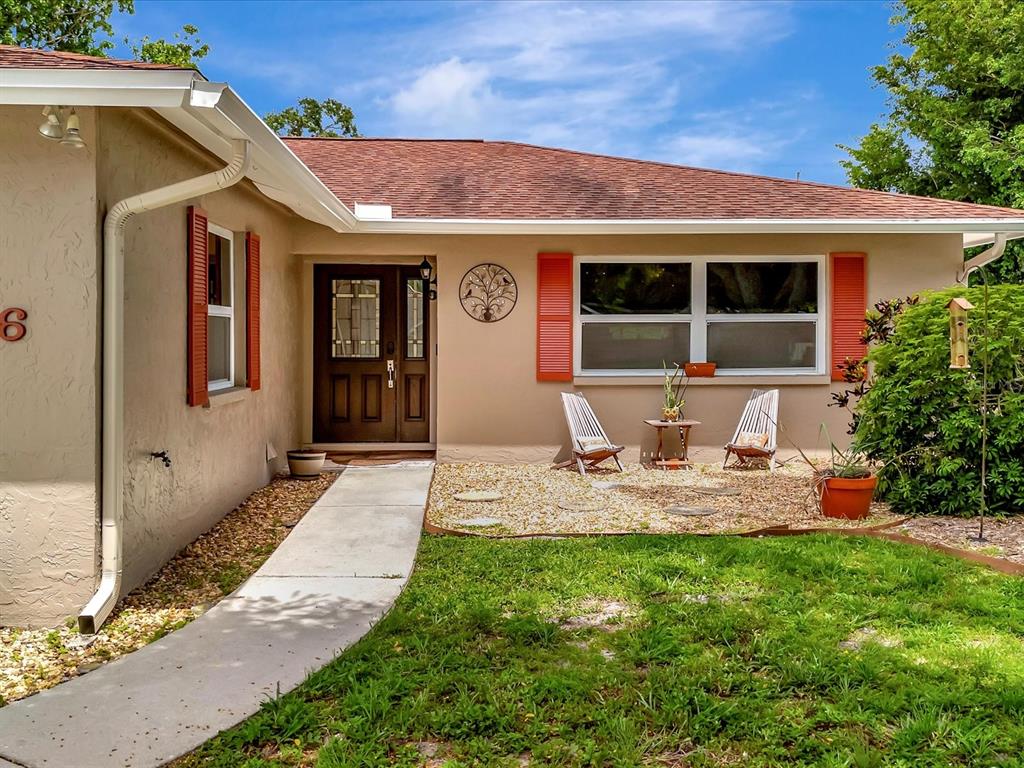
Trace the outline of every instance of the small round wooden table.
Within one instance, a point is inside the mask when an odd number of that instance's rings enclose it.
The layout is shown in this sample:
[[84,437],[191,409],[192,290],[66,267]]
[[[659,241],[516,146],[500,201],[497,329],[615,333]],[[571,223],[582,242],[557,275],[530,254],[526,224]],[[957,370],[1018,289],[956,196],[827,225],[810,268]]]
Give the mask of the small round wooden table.
[[[667,421],[654,419],[650,419],[643,422],[657,430],[657,449],[653,459],[653,464],[664,469],[675,469],[692,466],[688,458],[689,433],[691,428],[700,425],[701,421],[691,420]],[[678,428],[683,451],[679,457],[671,459],[665,459],[663,455],[663,431],[667,428]]]

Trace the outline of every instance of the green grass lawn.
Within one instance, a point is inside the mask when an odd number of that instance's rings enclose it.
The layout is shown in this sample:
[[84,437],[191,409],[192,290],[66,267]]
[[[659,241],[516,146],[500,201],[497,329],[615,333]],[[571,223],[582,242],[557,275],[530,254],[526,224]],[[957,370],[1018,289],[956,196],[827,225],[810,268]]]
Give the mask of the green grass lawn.
[[268,702],[257,716],[215,739],[182,762],[188,766],[538,766],[1022,766],[1024,760],[1024,581],[918,548],[864,539],[825,536],[764,539],[676,537],[636,537],[549,541],[495,541],[424,536],[414,578],[392,612],[363,641],[290,694]]

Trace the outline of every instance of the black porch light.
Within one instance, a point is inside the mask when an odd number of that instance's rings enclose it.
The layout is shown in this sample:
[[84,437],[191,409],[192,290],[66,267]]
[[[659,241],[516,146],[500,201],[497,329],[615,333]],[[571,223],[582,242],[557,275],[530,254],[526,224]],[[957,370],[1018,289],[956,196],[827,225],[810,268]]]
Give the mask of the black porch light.
[[430,300],[435,300],[437,297],[436,286],[438,281],[433,276],[433,268],[427,258],[424,258],[419,265],[419,271],[422,278]]

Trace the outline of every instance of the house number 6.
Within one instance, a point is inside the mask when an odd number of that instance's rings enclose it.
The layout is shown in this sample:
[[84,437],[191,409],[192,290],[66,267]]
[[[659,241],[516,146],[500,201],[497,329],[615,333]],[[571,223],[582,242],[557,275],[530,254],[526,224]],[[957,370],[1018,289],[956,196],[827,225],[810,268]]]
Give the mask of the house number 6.
[[26,335],[27,329],[24,322],[27,318],[27,313],[24,309],[18,308],[9,308],[0,311],[0,340],[11,342],[16,342],[22,339]]

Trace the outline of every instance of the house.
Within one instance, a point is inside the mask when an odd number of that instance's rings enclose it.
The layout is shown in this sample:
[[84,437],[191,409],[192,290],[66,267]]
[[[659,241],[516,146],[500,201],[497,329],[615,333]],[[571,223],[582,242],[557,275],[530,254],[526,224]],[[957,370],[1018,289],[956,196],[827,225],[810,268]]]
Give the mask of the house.
[[752,387],[770,385],[781,390],[781,421],[791,441],[814,448],[822,421],[842,435],[842,415],[826,407],[839,361],[862,352],[858,336],[865,308],[879,299],[950,285],[962,274],[965,243],[994,243],[984,258],[996,257],[1009,234],[1024,231],[1023,211],[615,158],[500,141],[279,139],[230,87],[191,70],[0,46],[0,625],[43,625],[78,613],[83,630],[101,625],[115,601],[282,468],[285,449],[304,444],[436,449],[439,461],[549,461],[567,449],[559,391],[583,390],[610,433],[636,458],[653,438],[641,420],[659,412],[661,362],[716,360],[718,374],[691,382],[685,413],[701,421],[691,440],[708,458],[716,460]]

